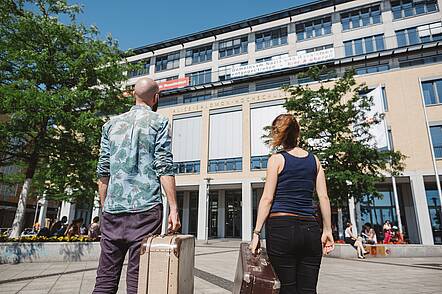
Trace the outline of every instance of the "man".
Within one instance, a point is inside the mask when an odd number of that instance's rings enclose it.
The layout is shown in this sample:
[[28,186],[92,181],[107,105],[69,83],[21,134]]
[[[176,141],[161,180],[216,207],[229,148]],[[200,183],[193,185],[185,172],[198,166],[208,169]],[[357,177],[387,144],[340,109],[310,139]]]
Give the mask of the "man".
[[65,225],[67,221],[67,217],[63,215],[62,219],[54,223],[51,228],[50,232],[50,236],[60,236],[64,235],[65,231]]
[[150,234],[159,234],[161,230],[163,208],[161,194],[161,184],[167,197],[170,208],[170,213],[168,219],[169,231],[176,231],[180,228],[180,224],[176,200],[175,182],[171,149],[171,139],[168,119],[152,111],[158,103],[159,95],[159,88],[157,83],[150,79],[144,77],[136,83],[134,91],[136,105],[132,107],[130,111],[113,118],[102,127],[101,149],[97,171],[99,179],[99,192],[101,204],[104,208],[101,220],[101,252],[94,293],[116,293],[125,256],[129,253],[127,271],[127,293],[137,293],[139,258],[140,245],[144,237]]

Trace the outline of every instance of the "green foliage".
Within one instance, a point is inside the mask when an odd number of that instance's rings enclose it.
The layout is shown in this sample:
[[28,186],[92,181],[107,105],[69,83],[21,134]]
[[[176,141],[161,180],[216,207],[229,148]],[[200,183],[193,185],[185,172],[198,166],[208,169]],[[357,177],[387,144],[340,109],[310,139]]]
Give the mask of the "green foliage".
[[[320,160],[326,172],[329,194],[332,204],[338,207],[346,206],[349,195],[354,197],[356,201],[360,201],[365,195],[369,194],[380,197],[376,187],[377,183],[383,181],[386,175],[391,173],[396,175],[404,169],[404,162],[405,156],[398,151],[381,151],[373,147],[369,143],[372,138],[369,132],[370,126],[374,123],[381,123],[381,115],[377,113],[373,122],[367,119],[367,112],[373,107],[373,97],[359,94],[367,90],[363,84],[357,85],[352,72],[348,71],[340,78],[328,84],[322,79],[314,88],[307,85],[296,85],[286,89],[290,96],[285,104],[286,109],[297,117],[301,126],[301,135],[300,146],[316,154]],[[313,67],[307,74],[316,81],[322,75],[323,69]]]
[[[110,37],[105,41],[100,40],[96,27],[87,27],[76,22],[76,15],[82,10],[76,5],[70,5],[64,0],[19,1],[3,0],[0,4],[0,166],[18,165],[23,167],[21,180],[25,177],[34,179],[32,192],[41,195],[45,190],[48,197],[56,199],[94,197],[96,188],[95,179],[95,171],[101,127],[107,116],[127,110],[131,101],[122,97],[121,85],[126,79],[125,73],[131,65],[122,63],[122,53],[118,48],[118,44]],[[59,19],[65,16],[70,20],[63,24]],[[66,195],[66,189],[72,190],[72,195]],[[5,175],[1,180],[8,181]]]

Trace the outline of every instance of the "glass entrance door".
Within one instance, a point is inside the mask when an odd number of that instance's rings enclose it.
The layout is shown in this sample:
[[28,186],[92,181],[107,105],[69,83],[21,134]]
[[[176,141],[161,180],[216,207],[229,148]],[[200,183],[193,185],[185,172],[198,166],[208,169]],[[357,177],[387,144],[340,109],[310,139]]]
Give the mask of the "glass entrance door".
[[241,229],[242,231],[242,215],[241,190],[226,190],[225,193],[225,238],[241,238],[242,234]]
[[218,235],[218,191],[210,191],[209,198],[209,215],[208,213],[209,221],[209,237],[217,237]]

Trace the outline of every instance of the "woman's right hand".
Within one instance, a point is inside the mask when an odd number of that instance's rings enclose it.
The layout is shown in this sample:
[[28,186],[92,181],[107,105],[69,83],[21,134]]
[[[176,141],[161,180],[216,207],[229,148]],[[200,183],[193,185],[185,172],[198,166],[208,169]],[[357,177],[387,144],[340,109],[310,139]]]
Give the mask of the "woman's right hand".
[[334,241],[333,237],[332,232],[331,230],[324,230],[322,234],[321,240],[323,248],[323,253],[324,255],[328,255],[330,252],[334,250]]
[[257,251],[260,247],[260,238],[258,234],[253,234],[253,237],[251,242],[249,246],[249,248],[253,254],[257,253]]

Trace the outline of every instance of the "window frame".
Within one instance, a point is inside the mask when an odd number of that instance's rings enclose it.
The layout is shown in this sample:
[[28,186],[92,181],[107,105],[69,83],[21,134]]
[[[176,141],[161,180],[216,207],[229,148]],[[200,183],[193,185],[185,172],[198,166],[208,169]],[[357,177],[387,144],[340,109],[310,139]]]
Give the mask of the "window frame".
[[[353,10],[347,11],[340,13],[340,20],[342,28],[342,32],[344,32],[358,29],[369,26],[378,25],[383,23],[382,17],[382,13],[381,9],[380,4],[369,6]],[[368,19],[364,15],[366,10],[368,10],[368,15],[369,23],[364,25],[364,19]],[[354,28],[352,19],[358,17],[358,26]],[[343,22],[344,19],[348,19],[348,28],[345,28]],[[375,17],[379,19],[379,21],[375,23]],[[378,14],[374,14],[377,10]]]
[[[420,16],[432,13],[439,12],[439,6],[437,0],[424,0],[417,2],[412,1],[414,0],[396,0],[391,2],[391,12],[393,17],[393,21],[401,20],[412,17]],[[423,6],[425,11],[420,13],[416,13],[416,7],[423,4]],[[428,5],[435,5],[435,10],[428,11]],[[407,10],[411,12],[411,15],[406,15]],[[401,17],[396,17],[398,12]]]
[[[176,69],[180,67],[180,62],[181,56],[180,51],[176,51],[170,53],[158,56],[155,59],[155,72],[164,72],[164,71]],[[173,67],[169,68],[167,68],[170,61],[171,62],[173,63]],[[174,56],[174,59],[169,59],[170,56]],[[159,65],[159,60],[161,60],[160,63]],[[165,64],[165,68],[163,68],[164,66]],[[178,62],[177,63],[177,64],[174,63]],[[161,66],[161,68],[158,67]]]
[[[327,16],[322,16],[322,17],[300,22],[295,25],[295,30],[296,38],[298,42],[308,40],[325,36],[332,34],[332,19],[331,14]],[[319,20],[321,23],[321,34],[317,35],[318,30],[317,29],[319,25]],[[300,34],[304,34],[302,38],[300,38]],[[331,24],[326,26],[323,24]]]
[[[289,45],[288,44],[288,26],[286,25],[280,27],[258,32],[255,33],[255,51],[260,51],[276,47]],[[273,40],[278,40],[278,44],[273,44]],[[274,34],[277,34],[277,37],[275,38]],[[258,38],[259,39],[263,40],[258,42]],[[268,41],[269,45],[265,45]]]
[[[213,43],[209,44],[208,44],[200,46],[187,49],[186,48],[185,55],[185,65],[188,66],[212,61],[213,47]],[[193,59],[197,57],[200,60],[195,60]]]
[[[202,70],[185,74],[185,77],[189,77],[189,86],[196,86],[205,84],[213,82],[212,81],[212,70],[210,69],[205,69],[207,70]],[[204,81],[201,83],[195,83],[194,85],[193,80],[192,82],[194,76],[197,76],[199,81],[202,75],[204,77]],[[208,75],[209,79],[208,82],[206,79]]]
[[[218,46],[218,55],[219,59],[222,59],[240,55],[249,53],[248,52],[248,35],[244,35],[246,36],[219,41]],[[226,54],[225,56],[221,56],[222,52],[226,52],[230,49],[232,50],[232,54]],[[227,43],[232,41],[232,45],[221,48],[223,43]],[[235,48],[239,48],[240,53],[235,53]],[[239,40],[239,44],[235,46],[235,41],[236,41]]]

